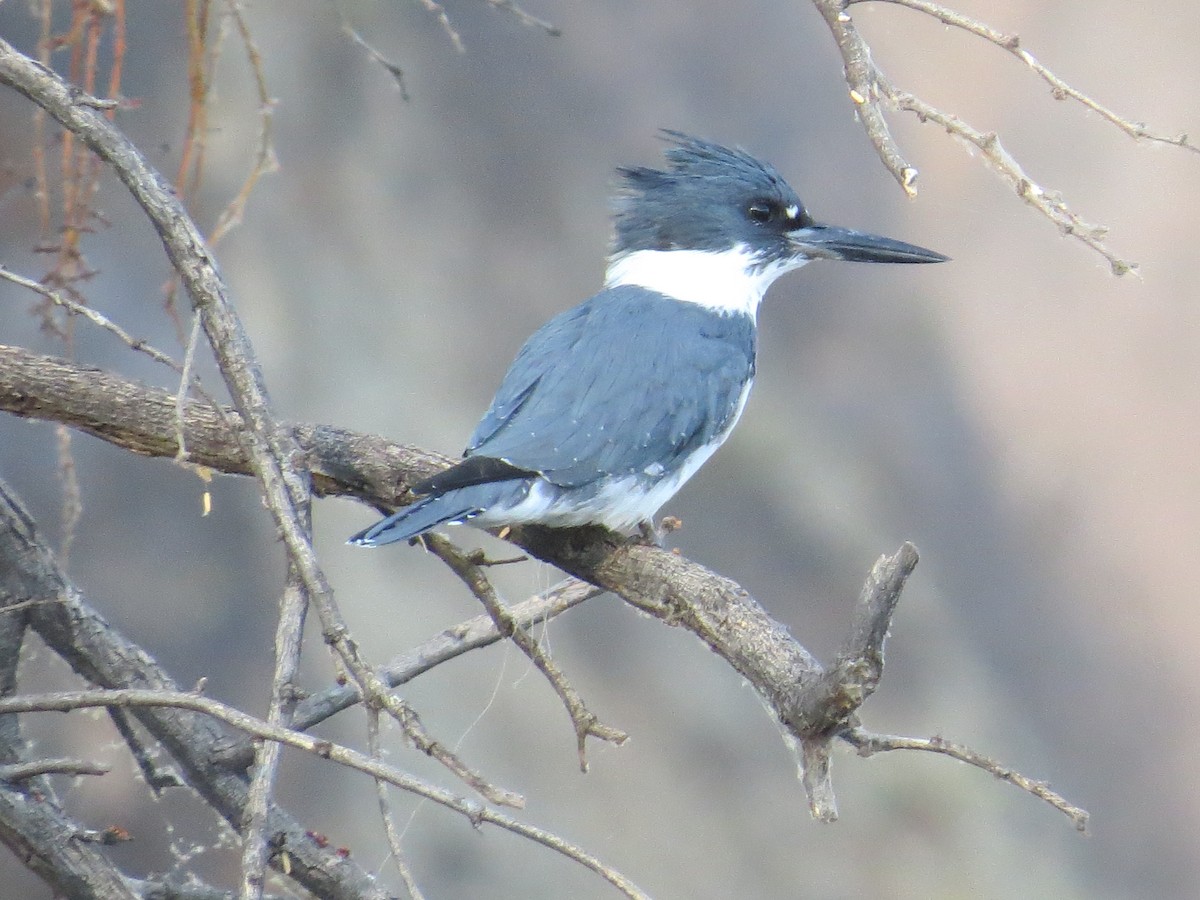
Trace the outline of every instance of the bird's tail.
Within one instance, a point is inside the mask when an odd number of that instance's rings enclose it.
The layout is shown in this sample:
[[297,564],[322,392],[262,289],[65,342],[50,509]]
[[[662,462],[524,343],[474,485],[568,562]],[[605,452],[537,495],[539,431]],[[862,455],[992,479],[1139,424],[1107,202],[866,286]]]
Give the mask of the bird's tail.
[[528,483],[521,479],[502,482],[479,484],[430,496],[400,510],[350,538],[347,543],[361,546],[375,547],[412,538],[444,524],[460,524],[486,512],[501,513],[506,508],[520,501],[528,492]]

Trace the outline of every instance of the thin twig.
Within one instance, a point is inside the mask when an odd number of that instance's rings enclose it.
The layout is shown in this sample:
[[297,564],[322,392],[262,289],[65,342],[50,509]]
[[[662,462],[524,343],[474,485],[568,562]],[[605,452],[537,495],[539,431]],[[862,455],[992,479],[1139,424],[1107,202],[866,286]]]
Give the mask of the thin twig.
[[[504,637],[490,615],[483,614],[444,630],[381,667],[378,674],[388,686],[393,688],[406,683],[437,666],[479,648],[495,643]],[[518,624],[525,628],[545,622],[604,591],[576,578],[568,578],[546,591],[511,607],[510,612]],[[336,686],[302,700],[297,706],[293,716],[292,727],[306,732],[339,712],[361,702],[361,691],[351,683]],[[248,767],[253,760],[252,744],[247,741],[231,747],[221,755],[221,763],[231,770],[239,771]]]
[[447,539],[434,533],[425,535],[426,546],[449,566],[483,605],[495,623],[499,632],[512,639],[547,679],[562,701],[571,719],[575,731],[581,771],[587,772],[586,739],[590,736],[618,745],[628,740],[628,733],[604,724],[587,707],[578,693],[529,632],[517,622],[512,613],[501,601],[481,568]]
[[[449,628],[389,662],[379,670],[381,678],[391,687],[399,686],[443,663],[505,638],[491,615],[483,614]],[[546,591],[511,607],[509,611],[514,621],[525,629],[547,621],[583,602],[601,594],[603,590],[576,578],[569,577]],[[361,696],[355,685],[344,685],[316,694],[300,703],[295,713],[294,728],[308,730],[336,713],[361,701]]]
[[399,91],[402,100],[408,102],[410,98],[406,87],[404,71],[402,67],[387,57],[371,43],[367,41],[347,17],[338,0],[329,0],[338,18],[341,30],[358,46],[365,52],[371,60],[381,66],[393,79]]
[[162,769],[156,764],[149,751],[136,732],[126,712],[116,708],[109,708],[108,713],[118,733],[124,741],[134,759],[145,782],[155,796],[159,796],[163,788],[180,786],[184,783],[171,771]]
[[813,0],[834,38],[843,60],[845,77],[851,99],[866,133],[884,165],[892,174],[909,197],[915,197],[917,193],[916,182],[919,171],[907,161],[891,133],[880,104],[879,70],[873,60],[869,46],[859,33],[849,13],[845,11],[843,0]]
[[1087,811],[1071,803],[1050,788],[1047,783],[1032,779],[964,745],[948,741],[940,737],[916,738],[872,733],[856,726],[839,735],[855,748],[859,755],[866,757],[876,753],[897,750],[915,750],[942,754],[981,769],[1048,803],[1069,817],[1080,832],[1086,833],[1089,817]]
[[[401,845],[401,837],[394,820],[385,782],[379,778],[374,778],[380,814],[392,860],[411,900],[423,900],[423,896],[413,874]],[[367,733],[368,753],[372,759],[382,761],[379,740],[379,710],[368,706],[367,711]]]
[[[878,0],[918,11],[934,18],[946,25],[960,29],[994,44],[1014,56],[1050,86],[1053,96],[1058,100],[1072,99],[1096,113],[1135,140],[1163,143],[1200,154],[1200,147],[1192,143],[1186,133],[1173,137],[1149,129],[1147,125],[1122,116],[1071,85],[1022,47],[1019,35],[1000,31],[981,21],[927,0]],[[868,0],[846,0],[848,5]]]
[[[308,596],[302,580],[293,566],[289,566],[286,586],[280,601],[280,612],[275,635],[275,661],[267,723],[276,727],[289,725],[295,702],[295,685],[300,663],[304,623],[308,606]],[[241,900],[261,900],[268,857],[266,824],[282,748],[277,742],[265,741],[259,743],[256,753],[256,764],[250,786],[245,814],[245,827],[243,831]]]
[[524,798],[519,794],[495,785],[469,766],[450,748],[433,738],[426,729],[417,713],[407,703],[388,691],[375,673],[371,672],[366,694],[369,703],[387,711],[399,724],[416,749],[440,763],[458,778],[490,802],[514,808],[524,808]]
[[[142,339],[134,337],[119,325],[97,310],[66,297],[62,292],[48,288],[39,282],[20,275],[0,264],[0,277],[36,293],[53,304],[65,310],[72,315],[82,317],[115,336],[131,349],[137,352],[142,353],[180,375],[184,374],[186,368],[168,355]],[[213,403],[212,398],[205,394],[206,399]],[[199,387],[198,380],[194,386]]]
[[14,783],[49,774],[62,774],[75,776],[88,775],[99,776],[107,774],[111,767],[76,759],[66,758],[47,758],[12,764],[0,765],[0,782]]
[[549,22],[532,15],[519,6],[512,0],[484,0],[492,7],[508,12],[513,15],[524,25],[541,29],[551,36],[561,36],[561,29]]
[[61,598],[34,598],[6,605],[0,608],[0,615],[9,614],[41,605],[61,602]]
[[236,0],[226,0],[227,15],[233,20],[245,50],[253,76],[258,100],[259,128],[254,165],[238,192],[221,213],[209,237],[209,246],[214,246],[233,228],[242,222],[246,205],[253,190],[263,176],[278,171],[279,167],[273,144],[273,115],[275,104],[267,85],[261,55],[243,15],[240,3]]
[[434,14],[456,51],[461,53],[466,51],[460,35],[451,22],[445,8],[435,0],[417,0],[417,2],[429,12]]
[[[865,130],[878,155],[909,196],[914,196],[916,172],[905,160],[889,130],[881,107],[884,102],[902,111],[913,112],[921,122],[935,122],[950,134],[982,152],[983,159],[1027,204],[1054,223],[1064,235],[1071,235],[1105,258],[1115,276],[1135,272],[1136,264],[1117,255],[1105,244],[1107,228],[1085,222],[1066,203],[1059,192],[1048,190],[1029,177],[1017,160],[1002,147],[996,133],[980,130],[956,116],[942,111],[912,93],[896,89],[872,60],[870,47],[857,30],[847,7],[862,0],[812,0],[825,20],[843,58],[847,86]],[[926,0],[885,0],[928,15],[951,27],[960,28],[1011,53],[1047,83],[1057,98],[1075,100],[1134,138],[1164,143],[1194,152],[1200,152],[1184,133],[1173,139],[1119,115],[1072,86],[1021,47],[1018,35],[1003,33],[982,22]]]
[[1134,272],[1138,263],[1118,257],[1104,242],[1108,232],[1107,226],[1091,224],[1081,219],[1067,204],[1060,193],[1046,189],[1032,179],[1013,156],[1002,146],[996,132],[983,132],[958,117],[938,109],[910,93],[896,90],[881,79],[881,84],[886,84],[889,95],[898,108],[915,113],[922,122],[931,121],[943,127],[947,132],[980,150],[982,158],[1000,177],[1008,183],[1022,200],[1055,224],[1062,234],[1074,237],[1107,259],[1113,275],[1119,276]]
[[491,824],[536,842],[565,856],[599,874],[629,897],[642,899],[648,897],[628,879],[576,845],[555,834],[518,821],[486,805],[459,797],[444,789],[403,773],[391,766],[353,749],[287,728],[273,725],[228,705],[196,693],[134,689],[69,691],[0,697],[0,715],[45,711],[68,712],[86,708],[109,707],[166,707],[191,710],[211,717],[263,740],[277,742],[372,776],[463,815],[474,825]]

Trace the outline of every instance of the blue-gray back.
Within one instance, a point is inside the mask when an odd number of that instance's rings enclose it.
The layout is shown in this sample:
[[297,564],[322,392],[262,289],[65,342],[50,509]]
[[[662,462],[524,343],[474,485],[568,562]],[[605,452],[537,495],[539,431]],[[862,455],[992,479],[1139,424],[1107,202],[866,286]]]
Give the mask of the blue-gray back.
[[624,286],[608,289],[546,323],[525,344],[511,366],[491,406],[472,435],[465,454],[503,459],[519,468],[538,472],[551,482],[562,487],[582,486],[607,475],[660,474],[657,463],[669,474],[695,450],[708,444],[733,424],[744,384],[754,376],[755,337],[752,319],[744,315],[719,315],[698,305],[678,301],[638,287]]

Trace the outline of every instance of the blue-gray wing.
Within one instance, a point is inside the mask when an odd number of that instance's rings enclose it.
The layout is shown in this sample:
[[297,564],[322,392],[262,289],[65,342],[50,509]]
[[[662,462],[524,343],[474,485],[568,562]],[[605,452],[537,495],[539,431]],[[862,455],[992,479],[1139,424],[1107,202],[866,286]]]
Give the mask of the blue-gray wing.
[[754,330],[749,316],[724,316],[632,286],[609,289],[547,323],[528,340],[511,366],[491,406],[470,439],[465,455],[498,459],[564,487],[584,485],[608,475],[644,474],[653,477],[673,470],[694,451],[718,439],[733,425],[742,399],[742,391],[754,373]]

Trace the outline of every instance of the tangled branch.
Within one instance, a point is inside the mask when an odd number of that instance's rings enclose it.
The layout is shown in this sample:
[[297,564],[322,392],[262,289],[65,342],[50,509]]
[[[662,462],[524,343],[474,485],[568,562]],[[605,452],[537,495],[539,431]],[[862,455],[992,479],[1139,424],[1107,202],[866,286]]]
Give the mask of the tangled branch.
[[[798,747],[810,807],[817,818],[830,821],[837,817],[827,765],[830,745],[858,725],[856,714],[882,676],[883,645],[903,584],[917,563],[916,550],[907,544],[894,556],[882,558],[874,567],[856,607],[852,628],[834,665],[828,671],[739,585],[673,552],[625,540],[601,528],[551,529],[531,526],[513,530],[508,538],[537,557],[593,585],[610,591],[665,623],[691,631],[755,686],[781,725],[785,736]],[[129,450],[169,457],[175,453],[174,430],[165,411],[173,408],[173,396],[103,372],[0,345],[0,410],[65,423]],[[412,501],[407,487],[450,461],[436,454],[325,426],[300,425],[288,427],[306,459],[318,494],[358,497],[374,506],[397,506]],[[237,413],[221,415],[200,403],[188,404],[184,429],[195,455],[220,471],[245,475],[249,468],[236,442]],[[340,702],[353,702],[356,688],[338,692]]]
[[[842,57],[848,92],[868,137],[883,163],[909,196],[915,196],[918,170],[908,162],[890,132],[884,112],[884,105],[914,114],[920,122],[934,122],[951,135],[979,151],[983,160],[1027,204],[1049,220],[1064,234],[1075,238],[1106,259],[1114,275],[1120,276],[1136,270],[1137,264],[1121,257],[1105,244],[1108,227],[1087,222],[1072,210],[1060,193],[1040,185],[1002,145],[996,132],[977,128],[960,117],[930,105],[916,94],[896,88],[874,61],[869,46],[856,27],[848,8],[866,0],[812,0],[829,28]],[[1014,56],[1049,86],[1056,99],[1076,101],[1134,139],[1168,144],[1197,154],[1200,150],[1184,133],[1172,138],[1116,113],[1061,78],[1022,47],[1019,36],[1000,31],[980,21],[928,0],[882,0],[920,13],[993,44]]]

